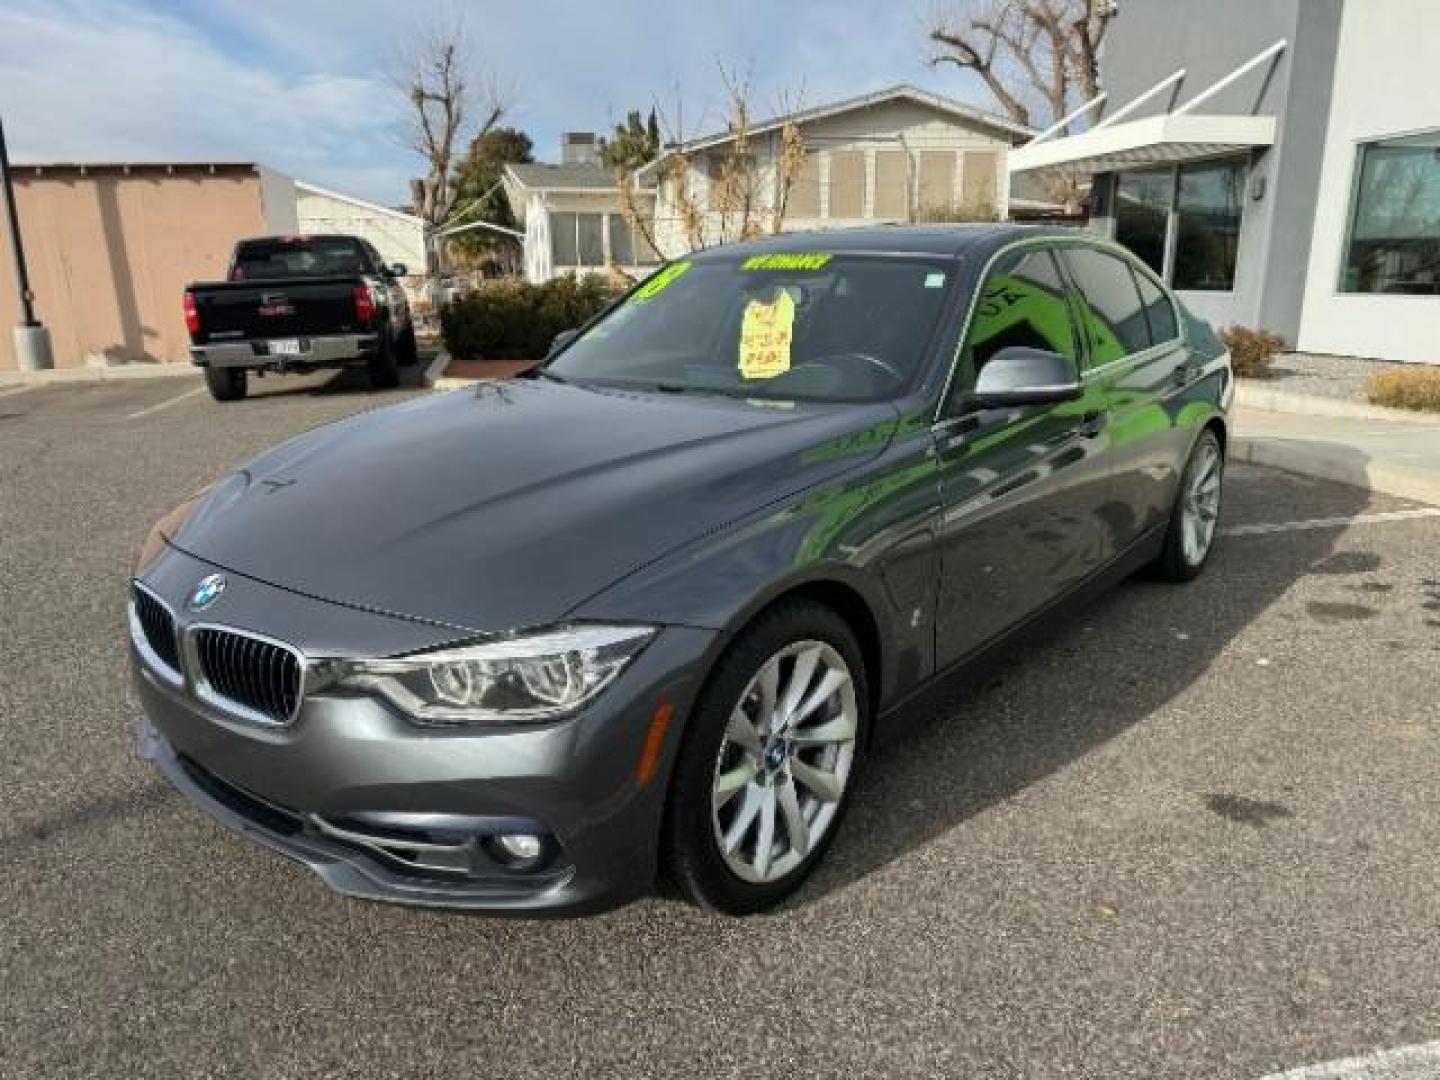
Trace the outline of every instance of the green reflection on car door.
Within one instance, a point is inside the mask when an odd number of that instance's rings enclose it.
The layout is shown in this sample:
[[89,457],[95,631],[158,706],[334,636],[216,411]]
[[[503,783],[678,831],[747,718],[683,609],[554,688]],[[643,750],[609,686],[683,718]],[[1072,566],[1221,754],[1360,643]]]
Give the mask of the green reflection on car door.
[[1065,284],[1047,247],[1026,245],[1000,257],[984,285],[952,381],[952,393],[934,433],[944,508],[940,532],[941,572],[936,621],[936,662],[941,667],[961,659],[1099,568],[1108,556],[1100,521],[1108,496],[1104,394],[1088,386],[1081,398],[1053,406],[1018,409],[970,409],[965,400],[983,363],[1005,346],[1028,346],[1062,353],[1079,363],[1083,354]]

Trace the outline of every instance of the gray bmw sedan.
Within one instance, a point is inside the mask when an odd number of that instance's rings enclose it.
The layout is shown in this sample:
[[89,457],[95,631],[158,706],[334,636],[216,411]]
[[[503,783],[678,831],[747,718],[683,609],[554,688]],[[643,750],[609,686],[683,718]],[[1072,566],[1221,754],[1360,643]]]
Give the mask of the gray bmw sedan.
[[902,704],[938,679],[979,664],[1014,631],[1139,569],[1179,582],[1201,571],[1216,533],[1233,381],[1225,348],[1144,265],[1123,250],[1081,232],[935,225],[793,235],[704,252],[667,265],[557,347],[530,377],[427,397],[315,429],[261,455],[157,523],[135,570],[129,616],[136,683],[144,710],[139,749],[182,793],[219,822],[311,868],[344,894],[406,903],[514,912],[594,911],[646,893],[662,874],[694,903],[736,914],[765,909],[796,889],[835,838],[872,741]]

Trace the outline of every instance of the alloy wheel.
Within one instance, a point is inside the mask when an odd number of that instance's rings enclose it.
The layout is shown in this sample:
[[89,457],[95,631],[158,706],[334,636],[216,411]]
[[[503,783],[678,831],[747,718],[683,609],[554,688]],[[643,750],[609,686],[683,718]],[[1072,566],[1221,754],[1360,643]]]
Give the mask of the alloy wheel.
[[1214,537],[1221,499],[1222,462],[1219,448],[1211,438],[1201,443],[1188,487],[1185,493],[1182,512],[1181,535],[1184,557],[1191,566],[1198,566],[1204,559]]
[[751,680],[731,713],[717,758],[712,785],[712,820],[715,842],[728,868],[744,881],[755,883],[774,882],[794,870],[821,841],[837,815],[854,762],[859,721],[854,678],[838,651],[822,641],[807,640],[791,643],[768,659]]

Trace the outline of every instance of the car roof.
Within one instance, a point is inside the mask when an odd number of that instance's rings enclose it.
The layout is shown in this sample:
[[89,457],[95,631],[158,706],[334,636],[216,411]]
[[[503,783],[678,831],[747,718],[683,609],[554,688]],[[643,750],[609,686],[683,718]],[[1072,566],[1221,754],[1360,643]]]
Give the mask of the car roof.
[[914,254],[949,257],[976,254],[985,255],[1016,239],[1051,236],[1074,237],[1078,230],[1064,227],[989,223],[971,224],[886,225],[786,233],[709,249],[686,257],[691,259],[722,258],[772,253],[808,253],[859,254],[863,253]]

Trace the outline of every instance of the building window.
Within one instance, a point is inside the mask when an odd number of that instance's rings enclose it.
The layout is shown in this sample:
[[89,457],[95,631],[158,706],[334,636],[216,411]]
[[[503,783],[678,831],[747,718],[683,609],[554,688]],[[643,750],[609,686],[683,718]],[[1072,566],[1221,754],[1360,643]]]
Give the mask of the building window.
[[579,265],[586,267],[599,267],[605,265],[603,237],[603,215],[595,213],[582,213],[577,215]]
[[1248,168],[1242,159],[1187,164],[1172,168],[1118,174],[1115,204],[1115,238],[1176,289],[1196,291],[1228,291],[1233,289]]
[[552,264],[557,267],[578,265],[577,248],[576,214],[572,212],[552,212],[550,216]]
[[837,219],[858,219],[864,216],[866,165],[864,152],[857,150],[836,150],[829,154],[829,217]]
[[918,208],[923,217],[938,217],[952,212],[954,207],[955,153],[951,151],[934,151],[926,150],[919,153]]
[[605,265],[603,237],[604,215],[597,213],[584,213],[553,211],[550,216],[552,265],[559,267],[601,267]]
[[1158,274],[1163,275],[1168,217],[1173,199],[1174,177],[1173,169],[1155,172],[1123,173],[1119,175],[1115,202],[1116,240],[1127,248]]
[[980,151],[965,151],[962,157],[962,207],[968,214],[984,218],[995,217],[997,212],[996,199],[996,186],[999,156],[997,152],[988,150]]
[[1227,291],[1233,289],[1246,175],[1244,164],[1219,162],[1180,166],[1177,183],[1175,249],[1172,267],[1172,287],[1178,290]]
[[874,173],[873,216],[882,219],[907,220],[909,216],[908,154],[903,150],[880,149],[874,152]]
[[818,218],[820,214],[820,195],[819,158],[817,152],[809,151],[806,155],[789,191],[786,208],[789,218]]
[[1375,142],[1360,146],[1358,175],[1352,198],[1350,231],[1339,289],[1344,292],[1440,295],[1440,131],[1416,136]]

